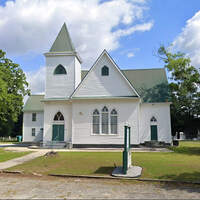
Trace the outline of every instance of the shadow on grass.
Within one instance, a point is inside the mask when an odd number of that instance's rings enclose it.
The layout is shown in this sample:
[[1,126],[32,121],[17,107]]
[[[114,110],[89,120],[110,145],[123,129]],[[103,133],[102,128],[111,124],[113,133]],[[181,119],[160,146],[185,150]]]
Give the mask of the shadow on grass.
[[97,174],[101,174],[110,175],[114,169],[114,167],[100,167],[93,173]]
[[178,153],[190,155],[200,155],[200,147],[169,147],[169,149],[175,151],[173,152]]
[[188,181],[199,182],[200,184],[200,172],[196,172],[198,171],[191,173],[183,173],[176,175],[178,174],[168,174],[158,177],[160,179],[167,179],[179,181]]
[[[200,193],[200,186],[199,184],[175,183],[161,183],[161,187],[165,189],[166,190],[173,190],[186,191],[190,193]],[[200,172],[194,172],[192,173],[184,173],[177,175],[173,174],[169,174],[164,176],[160,176],[159,179],[167,179],[179,181],[196,182],[200,182]]]

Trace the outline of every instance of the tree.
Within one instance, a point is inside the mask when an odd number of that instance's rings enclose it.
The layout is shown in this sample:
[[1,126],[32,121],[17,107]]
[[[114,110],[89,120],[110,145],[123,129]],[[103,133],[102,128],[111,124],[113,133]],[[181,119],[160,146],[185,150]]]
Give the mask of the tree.
[[169,73],[170,77],[170,84],[169,84],[171,100],[172,101],[171,110],[172,130],[173,136],[177,132],[184,130],[184,124],[189,121],[200,115],[200,75],[198,71],[195,67],[191,65],[191,60],[184,54],[179,52],[175,53],[170,52],[168,49],[161,45],[158,51],[158,55],[160,59],[164,61],[165,67]]
[[19,65],[14,63],[9,59],[5,57],[6,53],[1,50],[0,51],[0,135],[3,136],[9,135],[15,122],[17,122],[18,118],[18,117],[22,111],[23,103],[23,99],[25,95],[29,95],[30,92],[28,88],[28,83],[27,83],[25,74],[19,66]]

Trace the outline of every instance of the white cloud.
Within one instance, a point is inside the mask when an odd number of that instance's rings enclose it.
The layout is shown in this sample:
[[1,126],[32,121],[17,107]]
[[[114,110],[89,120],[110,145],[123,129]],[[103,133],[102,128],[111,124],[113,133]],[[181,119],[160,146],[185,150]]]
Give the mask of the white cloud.
[[153,22],[149,22],[149,23],[140,24],[127,29],[119,30],[114,33],[117,37],[126,36],[132,34],[137,31],[141,31],[142,32],[147,31],[151,29],[153,25]]
[[[5,6],[0,6],[0,47],[10,55],[19,56],[23,56],[33,52],[37,54],[48,52],[58,33],[63,23],[66,22],[75,47],[79,53],[83,61],[82,68],[89,68],[102,51],[104,49],[111,51],[117,49],[120,45],[119,41],[121,37],[130,35],[137,31],[149,31],[154,24],[150,21],[146,21],[143,16],[147,8],[146,4],[147,0],[110,0],[102,2],[102,0],[17,0],[13,1],[7,1]],[[44,76],[43,72],[44,68],[40,68],[37,72],[30,70],[27,74],[28,80],[33,93],[44,92]]]
[[38,69],[40,70],[34,71],[30,71],[25,73],[27,78],[27,82],[29,83],[29,89],[31,89],[31,93],[36,94],[40,94],[44,93],[44,87],[45,83],[44,85],[45,79],[45,67],[43,66]]
[[129,52],[127,55],[128,58],[134,57],[136,55],[132,52]]
[[195,67],[200,68],[200,27],[200,11],[198,11],[191,19],[187,20],[186,25],[182,30],[182,31],[174,41],[173,43],[174,49],[184,52],[191,58],[192,63]]
[[[50,48],[63,23],[66,22],[73,41],[77,50],[80,54],[84,62],[83,65],[88,68],[92,65],[94,61],[103,49],[114,50],[120,46],[119,41],[120,37],[132,34],[136,31],[149,31],[154,23],[150,22],[143,22],[143,14],[146,9],[146,0],[112,0],[102,3],[101,0],[21,0],[14,1],[8,1],[4,7],[0,6],[0,47],[2,48],[10,54],[21,55],[31,51],[39,53],[47,52]],[[138,24],[138,21],[142,21],[143,23]]]

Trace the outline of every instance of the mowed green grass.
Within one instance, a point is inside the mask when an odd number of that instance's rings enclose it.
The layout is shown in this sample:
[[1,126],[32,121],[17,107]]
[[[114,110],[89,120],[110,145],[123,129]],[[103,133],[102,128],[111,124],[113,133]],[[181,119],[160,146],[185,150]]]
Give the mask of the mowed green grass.
[[[132,153],[132,161],[133,165],[137,165],[142,167],[143,169],[141,178],[169,179],[171,180],[194,181],[200,181],[200,142],[181,142],[179,147],[173,148],[175,152],[145,152],[139,153],[141,152]],[[47,174],[51,173],[58,174],[91,175],[110,175],[113,170],[115,165],[120,167],[122,164],[122,152],[59,152],[56,156],[48,157],[41,157],[10,169],[15,170],[22,170],[26,173],[37,172],[35,173]]]
[[29,154],[31,152],[19,152],[7,151],[3,149],[5,148],[0,148],[0,162],[2,162],[13,159],[19,157]]

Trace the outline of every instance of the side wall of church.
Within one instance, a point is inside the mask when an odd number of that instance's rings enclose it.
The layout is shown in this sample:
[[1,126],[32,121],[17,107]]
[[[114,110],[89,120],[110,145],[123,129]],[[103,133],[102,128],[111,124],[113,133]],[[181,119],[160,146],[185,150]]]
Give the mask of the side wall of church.
[[[151,125],[157,125],[157,129],[158,141],[163,141],[166,143],[171,143],[172,138],[171,135],[171,129],[170,110],[170,104],[168,103],[142,103],[140,107],[140,143],[144,143],[146,141],[151,141]],[[152,122],[150,121],[153,116],[156,118],[157,122]]]
[[81,64],[77,58],[75,56],[75,88],[80,84],[81,80]]
[[[72,119],[73,117],[72,125],[73,129],[72,130],[73,135],[72,142],[74,144],[124,144],[124,126],[127,122],[131,127],[131,144],[138,144],[139,142],[139,100],[127,99],[106,99],[104,100],[73,100],[72,107]],[[101,111],[105,105],[108,109],[109,113],[109,134],[101,134]],[[111,134],[110,127],[110,113],[114,108],[117,112],[118,120],[118,130],[117,134]],[[98,109],[100,116],[100,134],[93,134],[93,110]]]
[[[26,142],[35,142],[33,141],[37,140],[37,136],[40,132],[43,127],[44,119],[44,113],[42,112],[37,112],[33,111],[35,112],[24,112],[23,115],[23,141]],[[32,113],[36,113],[36,121],[32,121]],[[35,128],[35,136],[32,136],[32,128]]]

